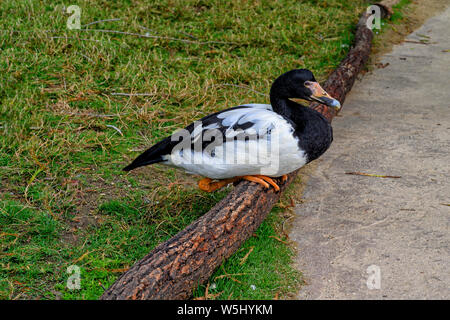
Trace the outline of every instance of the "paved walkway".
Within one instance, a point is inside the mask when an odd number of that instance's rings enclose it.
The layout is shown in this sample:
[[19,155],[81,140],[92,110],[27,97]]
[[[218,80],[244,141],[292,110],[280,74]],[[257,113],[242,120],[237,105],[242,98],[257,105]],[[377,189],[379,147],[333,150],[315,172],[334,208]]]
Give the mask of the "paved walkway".
[[[296,207],[297,217],[290,236],[298,243],[298,267],[302,271],[308,284],[302,287],[298,295],[300,299],[450,299],[450,232],[450,109],[450,7],[428,20],[422,27],[407,38],[408,42],[395,46],[393,51],[383,57],[382,62],[388,65],[365,75],[361,82],[357,82],[346,100],[341,115],[333,121],[335,136],[332,146],[321,159],[309,179],[304,195],[305,202]],[[351,175],[345,172],[359,172],[402,177],[397,179]],[[428,45],[415,43],[423,39],[431,41]]]

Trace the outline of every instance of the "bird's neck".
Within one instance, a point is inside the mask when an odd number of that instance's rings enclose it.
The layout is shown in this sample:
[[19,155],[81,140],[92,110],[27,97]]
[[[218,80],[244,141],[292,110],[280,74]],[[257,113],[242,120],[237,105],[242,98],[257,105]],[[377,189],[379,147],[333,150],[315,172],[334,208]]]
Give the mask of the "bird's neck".
[[296,123],[301,122],[304,118],[304,112],[307,112],[308,108],[290,100],[290,99],[286,98],[282,98],[276,95],[271,95],[270,99],[272,108],[275,112]]
[[271,92],[270,99],[271,104],[272,108],[275,112],[288,118],[292,118],[292,107],[289,103],[290,100],[286,98],[283,98]]
[[299,148],[304,151],[307,156],[308,162],[316,159],[327,150],[333,139],[332,134],[332,129],[330,124],[322,114],[311,108],[299,104],[288,99],[277,98],[276,96],[271,99],[272,109],[290,122],[294,130],[294,136],[298,138]]
[[294,115],[294,111],[293,104],[297,105],[287,98],[290,96],[288,88],[289,88],[289,83],[286,83],[285,77],[281,76],[276,79],[271,87],[270,94],[270,100],[273,110],[277,113],[289,119],[293,120]]

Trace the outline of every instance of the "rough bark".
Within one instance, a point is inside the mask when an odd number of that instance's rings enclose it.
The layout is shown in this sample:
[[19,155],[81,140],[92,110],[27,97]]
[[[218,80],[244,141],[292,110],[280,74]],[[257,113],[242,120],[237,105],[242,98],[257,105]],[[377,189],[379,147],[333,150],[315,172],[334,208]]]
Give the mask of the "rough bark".
[[[100,299],[186,299],[190,297],[194,288],[199,284],[204,283],[221,263],[235,252],[245,240],[249,238],[265,218],[273,206],[279,199],[282,192],[294,179],[298,172],[289,173],[287,183],[281,184],[281,192],[275,193],[273,189],[265,190],[262,186],[246,181],[240,182],[227,196],[204,215],[166,242],[161,244],[127,271],[109,288],[104,293]],[[346,57],[339,66],[330,76],[323,87],[328,93],[343,103],[357,76],[367,61],[371,49],[372,31],[366,27],[366,23],[368,15],[364,13],[359,20],[355,36],[355,44]],[[329,121],[336,115],[333,110],[323,105],[316,104],[311,106],[326,116]],[[390,15],[389,8],[381,5],[382,16]]]
[[[354,46],[350,49],[347,55],[337,68],[328,78],[323,87],[330,95],[338,100],[343,105],[346,95],[351,89],[358,74],[363,68],[367,61],[370,55],[373,32],[367,26],[368,13],[364,12],[359,19],[356,30],[354,42]],[[331,122],[336,113],[333,109],[321,104],[313,103],[311,107],[320,112]],[[384,18],[390,16],[392,12],[391,6],[397,2],[396,0],[387,0],[377,4],[381,10],[381,17]]]

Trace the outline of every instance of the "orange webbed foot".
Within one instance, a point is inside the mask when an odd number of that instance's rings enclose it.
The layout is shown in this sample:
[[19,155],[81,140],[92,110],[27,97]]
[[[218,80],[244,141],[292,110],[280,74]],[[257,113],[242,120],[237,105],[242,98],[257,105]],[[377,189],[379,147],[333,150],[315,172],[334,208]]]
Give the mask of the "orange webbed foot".
[[258,183],[262,185],[266,188],[269,188],[269,185],[273,185],[272,186],[276,192],[280,191],[280,187],[278,185],[273,179],[267,176],[261,175],[255,175],[251,176],[246,176],[242,177],[243,179]]

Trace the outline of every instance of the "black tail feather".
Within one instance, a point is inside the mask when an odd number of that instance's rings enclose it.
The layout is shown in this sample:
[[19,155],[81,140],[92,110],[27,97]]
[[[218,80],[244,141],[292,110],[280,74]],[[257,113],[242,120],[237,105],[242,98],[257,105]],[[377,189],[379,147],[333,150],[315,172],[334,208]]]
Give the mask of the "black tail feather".
[[164,161],[162,158],[146,160],[142,159],[142,160],[138,158],[134,160],[131,164],[122,169],[124,171],[129,171],[139,167],[148,165]]
[[151,147],[147,150],[141,154],[130,164],[122,169],[125,171],[129,171],[139,167],[165,161],[163,158],[163,156],[171,153],[172,143],[170,138],[165,138]]

